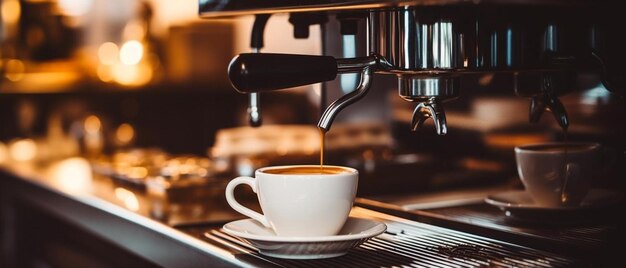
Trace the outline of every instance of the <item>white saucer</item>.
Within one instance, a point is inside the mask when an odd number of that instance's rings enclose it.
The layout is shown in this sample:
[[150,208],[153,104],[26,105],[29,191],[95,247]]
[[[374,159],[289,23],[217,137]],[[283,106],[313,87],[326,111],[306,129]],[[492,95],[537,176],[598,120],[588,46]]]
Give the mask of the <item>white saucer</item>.
[[358,246],[369,239],[384,232],[387,228],[384,223],[362,218],[349,217],[344,226],[338,235],[330,236],[302,237],[284,237],[278,236],[270,229],[265,227],[255,220],[251,219],[246,219],[234,221],[223,225],[223,231],[248,243],[258,249],[259,253],[272,257],[292,259],[313,259],[337,257],[345,254],[351,249]]
[[586,215],[591,212],[595,212],[619,203],[624,199],[621,193],[605,189],[591,189],[583,201],[579,206],[565,207],[544,207],[535,203],[530,194],[522,190],[509,191],[490,195],[485,198],[485,202],[499,208],[505,212],[506,216],[510,216],[520,218],[532,218],[536,220],[546,220],[545,217],[554,218],[561,217],[565,215]]

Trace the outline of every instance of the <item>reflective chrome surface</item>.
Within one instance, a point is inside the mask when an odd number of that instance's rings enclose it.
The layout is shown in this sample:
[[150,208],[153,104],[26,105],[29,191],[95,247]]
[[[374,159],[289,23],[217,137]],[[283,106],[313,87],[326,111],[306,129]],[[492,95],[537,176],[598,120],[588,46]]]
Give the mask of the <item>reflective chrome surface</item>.
[[[447,125],[442,102],[457,97],[459,88],[459,79],[454,77],[440,77],[441,73],[453,72],[467,67],[467,56],[464,50],[463,40],[465,35],[460,32],[459,20],[454,21],[449,17],[440,15],[436,12],[430,13],[413,6],[406,6],[396,10],[371,11],[368,19],[369,35],[368,51],[381,55],[386,60],[387,66],[381,72],[398,74],[398,92],[401,98],[418,104],[413,113],[411,128],[414,132],[420,128],[426,119],[432,118],[435,123],[437,134],[442,135],[447,134]],[[422,76],[410,75],[421,72]]]
[[262,119],[260,109],[260,93],[255,92],[253,93],[249,93],[249,99],[248,114],[249,124],[254,127],[259,127],[262,123]]
[[[358,72],[370,65],[373,73],[398,75],[399,79],[398,89],[400,97],[408,101],[420,103],[413,113],[412,129],[418,128],[424,120],[432,117],[438,125],[438,134],[445,134],[446,126],[442,103],[458,96],[459,87],[458,82],[451,78],[480,73],[513,75],[513,87],[517,95],[531,99],[530,121],[535,123],[545,110],[552,111],[560,126],[567,127],[568,123],[567,113],[558,98],[565,93],[577,90],[571,83],[551,74],[561,72],[591,72],[599,75],[609,90],[624,95],[615,87],[623,87],[619,73],[619,61],[612,59],[611,54],[624,53],[615,44],[613,22],[601,14],[618,14],[608,2],[578,1],[574,2],[489,1],[360,1],[348,1],[339,3],[319,2],[315,5],[288,3],[269,3],[255,7],[257,13],[327,11],[332,10],[339,13],[318,13],[331,17],[335,15],[338,20],[345,8],[352,7],[351,18],[367,20],[367,54],[380,56],[374,59],[353,58],[337,59],[337,73]],[[322,129],[329,129],[332,120],[340,108],[356,100],[359,94],[347,96],[338,101],[339,106],[329,107],[318,124]],[[246,5],[232,8],[246,13]],[[550,80],[550,86],[544,85],[544,80]],[[212,10],[223,15],[230,13],[220,13],[219,8]],[[231,2],[220,2],[227,7]]]
[[373,73],[373,67],[368,66],[364,68],[361,72],[359,85],[358,85],[357,89],[343,96],[334,102],[325,110],[320,119],[318,123],[318,127],[325,132],[329,130],[334,119],[339,112],[346,107],[351,104],[357,101],[366,95],[371,85]]
[[381,60],[379,56],[374,54],[373,56],[362,58],[342,58],[336,59],[338,73],[342,73],[361,72],[365,68],[370,66],[379,65]]
[[200,16],[205,18],[246,15],[252,14],[267,13],[308,12],[331,11],[348,11],[374,9],[390,9],[405,5],[424,6],[439,6],[443,5],[454,6],[491,5],[508,5],[513,4],[521,6],[536,5],[563,6],[569,6],[573,5],[582,6],[591,6],[611,2],[608,0],[597,1],[591,0],[576,0],[572,1],[566,0],[408,0],[324,0],[308,1],[292,0],[270,1],[228,0],[199,0],[199,10]]
[[416,131],[422,126],[426,119],[431,118],[433,119],[438,136],[447,134],[447,124],[445,114],[443,107],[440,102],[437,98],[432,98],[427,101],[419,103],[416,107],[413,113],[411,127],[412,131]]
[[567,129],[569,125],[569,119],[565,107],[557,97],[567,92],[573,90],[575,86],[576,74],[571,72],[563,71],[555,72],[536,72],[514,73],[514,87],[516,95],[530,98],[529,121],[533,123],[538,122],[545,111],[550,111],[553,115],[556,121],[563,129]]
[[390,71],[414,71],[426,69],[434,69],[449,70],[463,67],[464,50],[461,41],[462,35],[455,29],[456,25],[448,18],[437,18],[421,17],[415,7],[404,7],[400,10],[370,12],[369,21],[369,51],[379,54],[385,58],[390,64]]
[[450,99],[458,97],[460,84],[458,77],[427,77],[405,76],[399,76],[398,81],[398,94],[404,99],[408,101],[415,102],[426,101],[431,98],[446,99]]
[[542,114],[546,111],[550,111],[553,115],[555,119],[562,129],[567,129],[569,125],[569,121],[567,113],[564,106],[559,99],[555,96],[551,94],[545,94],[539,95],[532,98],[531,100],[529,112],[529,120],[534,123],[538,122]]
[[[262,120],[260,108],[260,93],[256,92],[253,92],[248,94],[248,108],[247,110],[248,114],[248,118],[250,126],[256,127],[261,126],[262,122]],[[253,48],[252,51],[254,53],[260,53],[260,49],[258,48]]]
[[413,113],[411,124],[411,128],[414,132],[419,129],[427,119],[432,118],[438,135],[445,135],[447,132],[447,124],[444,110],[442,102],[458,97],[459,93],[459,86],[460,82],[458,77],[427,77],[405,76],[399,76],[398,81],[398,87],[399,95],[405,100],[418,103]]

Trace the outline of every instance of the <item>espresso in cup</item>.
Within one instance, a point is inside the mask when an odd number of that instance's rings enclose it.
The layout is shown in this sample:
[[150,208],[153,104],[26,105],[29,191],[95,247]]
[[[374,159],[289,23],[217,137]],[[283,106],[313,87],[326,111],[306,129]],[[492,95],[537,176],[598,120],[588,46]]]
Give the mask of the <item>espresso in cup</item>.
[[[563,143],[551,143],[547,144],[542,144],[528,145],[520,147],[526,150],[530,150],[540,152],[548,152],[563,153],[563,154],[571,152],[585,151],[593,149],[597,145],[593,144]],[[563,156],[566,157],[566,155]]]
[[[271,228],[279,236],[293,236],[302,237],[335,235],[339,232],[347,220],[355,198],[358,184],[358,170],[346,167],[324,165],[323,168],[316,165],[295,165],[289,166],[266,167],[259,169],[255,172],[255,178],[242,176],[232,180],[226,187],[226,195],[227,201],[231,207],[240,213],[256,220],[267,228]],[[254,211],[239,204],[234,197],[234,188],[240,184],[248,184],[257,195],[263,214]]]
[[346,173],[351,172],[342,167],[322,166],[296,166],[294,167],[289,167],[269,168],[264,170],[265,173],[274,174],[295,174],[299,175],[314,174],[335,174]]
[[518,173],[523,184],[537,205],[548,207],[560,207],[577,206],[582,202],[589,191],[594,177],[600,170],[601,166],[600,162],[601,156],[600,144],[595,143],[571,143],[549,143],[525,145],[516,147],[515,151]]

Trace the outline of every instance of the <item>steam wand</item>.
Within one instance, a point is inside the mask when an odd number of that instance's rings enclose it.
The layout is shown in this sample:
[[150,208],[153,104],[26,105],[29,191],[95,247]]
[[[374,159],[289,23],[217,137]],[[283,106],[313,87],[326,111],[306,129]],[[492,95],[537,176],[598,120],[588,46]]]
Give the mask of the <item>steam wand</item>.
[[[257,14],[253,25],[251,37],[251,47],[253,53],[260,53],[260,49],[264,46],[263,41],[263,33],[267,22],[271,14]],[[248,114],[249,124],[254,127],[261,126],[262,122],[262,118],[260,110],[260,93],[252,91],[248,94],[249,100],[249,104],[247,110]]]

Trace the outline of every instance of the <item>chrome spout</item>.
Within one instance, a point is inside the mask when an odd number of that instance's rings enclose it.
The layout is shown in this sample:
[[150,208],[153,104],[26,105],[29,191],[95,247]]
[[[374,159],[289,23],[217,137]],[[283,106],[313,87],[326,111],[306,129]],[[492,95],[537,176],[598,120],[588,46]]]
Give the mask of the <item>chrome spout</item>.
[[317,126],[324,132],[327,132],[330,128],[333,121],[337,114],[343,109],[349,105],[357,101],[366,95],[368,91],[371,86],[373,75],[373,66],[365,66],[360,73],[360,80],[359,84],[355,90],[341,97],[335,101],[326,108],[319,121]]
[[418,103],[413,113],[411,124],[412,131],[417,131],[427,119],[432,118],[435,124],[436,131],[438,135],[445,135],[447,132],[447,122],[442,102],[456,98],[459,94],[459,81],[458,77],[427,77],[404,75],[399,75],[398,89],[400,97],[408,101]]
[[564,106],[556,96],[549,94],[542,94],[531,98],[529,113],[529,120],[532,124],[538,122],[540,118],[544,111],[550,111],[553,115],[555,119],[562,129],[567,129],[569,125],[569,121],[567,113]]
[[445,135],[447,132],[447,125],[445,113],[443,107],[438,99],[434,98],[430,98],[427,102],[422,102],[417,105],[413,113],[412,119],[411,130],[416,131],[422,126],[426,119],[431,118],[433,119],[435,125],[436,131],[438,135]]
[[569,119],[565,108],[558,98],[558,97],[574,87],[575,75],[568,72],[553,72],[549,73],[515,73],[514,78],[515,93],[519,96],[530,98],[529,120],[532,124],[538,122],[545,111],[551,112],[555,119],[562,129],[567,129],[569,125]]

